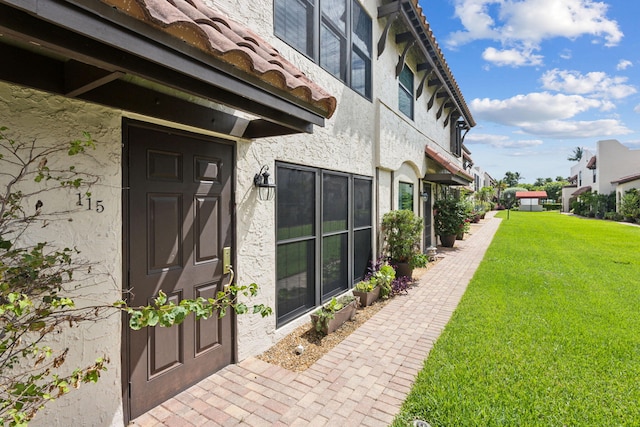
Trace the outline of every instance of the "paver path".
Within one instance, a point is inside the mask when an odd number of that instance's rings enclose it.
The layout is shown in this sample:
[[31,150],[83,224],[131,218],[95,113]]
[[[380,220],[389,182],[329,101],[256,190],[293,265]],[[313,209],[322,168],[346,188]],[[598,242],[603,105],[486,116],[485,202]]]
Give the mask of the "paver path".
[[133,421],[132,425],[145,427],[156,426],[388,426],[399,410],[435,341],[450,318],[499,226],[500,220],[487,215],[487,219],[472,227],[472,234],[463,241],[457,241],[455,249],[443,250],[444,258],[421,277],[418,285],[410,290],[409,294],[395,298],[358,329],[308,369],[298,373],[252,358],[227,367]]

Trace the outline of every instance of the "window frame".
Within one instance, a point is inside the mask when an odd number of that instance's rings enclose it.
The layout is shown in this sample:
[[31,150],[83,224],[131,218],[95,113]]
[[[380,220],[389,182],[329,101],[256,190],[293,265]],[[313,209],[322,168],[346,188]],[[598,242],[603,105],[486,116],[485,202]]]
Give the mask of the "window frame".
[[[401,72],[398,77],[398,110],[411,120],[414,120],[415,110],[414,101],[414,97],[415,75],[411,69],[405,63]],[[407,112],[402,109],[401,99],[402,95],[406,96],[409,101],[410,110],[411,111]],[[407,87],[403,82],[403,74],[408,73],[411,77],[410,81],[411,87]]]
[[[415,206],[414,187],[414,183],[410,182],[402,181],[398,181],[398,209],[407,209],[413,211]],[[409,209],[404,207],[403,195],[410,194],[411,198],[411,208]],[[403,191],[403,187],[410,190],[411,191]]]
[[[373,97],[373,84],[372,80],[373,68],[373,20],[364,7],[356,0],[345,0],[345,10],[344,31],[327,15],[322,12],[322,0],[274,0],[273,5],[274,20],[273,18],[274,35],[305,56],[367,100],[372,101]],[[279,28],[277,16],[278,6],[283,4],[286,8],[285,1],[296,1],[312,10],[312,19],[308,19],[307,26],[311,24],[311,28],[307,28],[307,42],[306,51],[302,51],[295,45],[295,41],[291,41],[286,38],[285,29]],[[340,39],[340,64],[339,77],[322,63],[322,44],[323,26],[333,35]],[[353,19],[355,15],[354,10],[356,6],[368,19],[369,28],[368,53],[364,51],[356,44],[355,29]],[[365,63],[365,86],[362,92],[354,86],[354,59],[356,55]]]
[[[312,172],[314,176],[313,219],[314,227],[310,235],[280,238],[279,234],[281,201],[279,196],[284,189],[279,186],[275,201],[276,209],[275,239],[276,273],[275,299],[276,303],[276,327],[280,327],[311,311],[331,298],[352,288],[354,284],[361,280],[364,274],[355,272],[356,258],[364,256],[361,252],[357,253],[356,240],[356,233],[368,230],[369,234],[368,260],[372,260],[373,252],[373,177],[281,162],[276,162],[276,184],[282,174],[283,169]],[[313,291],[313,305],[308,301],[283,314],[279,313],[280,272],[281,264],[279,253],[286,245],[312,241],[314,250],[312,266],[306,265],[307,279],[311,280],[308,274],[312,269],[314,283],[306,287],[307,295],[311,294],[311,286]],[[346,185],[347,197],[347,219],[346,230],[325,229],[324,219],[325,211],[325,177],[347,177]],[[325,259],[324,246],[325,241],[336,236],[346,236],[346,253],[340,257],[341,264],[347,262],[340,268],[346,268],[346,284],[325,293],[324,272],[324,263]],[[355,184],[357,180],[368,182],[368,208],[369,218],[363,223],[356,219],[356,198]],[[282,280],[288,280],[284,276]]]

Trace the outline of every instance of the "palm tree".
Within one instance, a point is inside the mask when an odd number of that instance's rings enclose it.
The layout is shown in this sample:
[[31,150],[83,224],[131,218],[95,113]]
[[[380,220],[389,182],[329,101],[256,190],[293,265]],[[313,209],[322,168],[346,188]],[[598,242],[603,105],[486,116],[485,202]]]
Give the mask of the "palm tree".
[[496,190],[496,195],[497,201],[500,201],[502,191],[506,189],[508,187],[507,184],[504,179],[500,179],[495,182],[494,186]]
[[574,148],[573,154],[568,157],[567,160],[572,161],[579,161],[582,159],[584,152],[583,148],[578,146]]

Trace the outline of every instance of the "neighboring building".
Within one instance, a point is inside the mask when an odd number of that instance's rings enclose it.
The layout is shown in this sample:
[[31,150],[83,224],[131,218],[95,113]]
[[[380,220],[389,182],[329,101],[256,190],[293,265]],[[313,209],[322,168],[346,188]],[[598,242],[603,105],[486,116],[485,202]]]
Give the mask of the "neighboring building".
[[546,191],[517,191],[516,194],[516,199],[520,202],[519,211],[542,211],[543,207],[540,201],[547,198],[547,194]]
[[485,171],[479,166],[475,166],[471,171],[474,178],[474,191],[478,191],[484,187],[495,187],[495,180]]
[[[563,209],[569,210],[570,201],[589,191],[607,195],[615,191],[623,191],[617,188],[619,181],[640,173],[640,150],[632,150],[615,140],[602,140],[597,142],[595,154],[585,149],[581,160],[571,167],[570,181],[577,186],[572,192],[570,186],[563,190]],[[626,184],[631,181],[626,181],[621,183]],[[628,187],[623,185],[622,189]]]
[[[0,118],[12,136],[44,145],[78,138],[86,130],[99,144],[92,159],[76,166],[101,175],[91,194],[103,209],[75,211],[73,223],[56,222],[32,237],[82,250],[82,256],[96,265],[94,276],[109,276],[108,286],[94,278],[89,300],[110,303],[127,295],[133,305],[145,304],[162,288],[172,300],[212,295],[231,279],[224,254],[228,253],[238,284],[258,283],[261,291],[255,301],[274,307],[273,317],[227,316],[222,320],[188,321],[181,327],[130,331],[117,315],[68,332],[59,339],[71,345],[67,366],[81,366],[104,354],[112,362],[100,382],[53,403],[33,425],[125,425],[128,421],[226,365],[261,353],[308,319],[308,313],[333,296],[348,291],[365,273],[369,260],[378,253],[378,225],[384,212],[400,208],[410,209],[425,219],[424,248],[436,243],[431,221],[433,200],[442,193],[475,181],[466,170],[463,137],[475,123],[417,1],[336,1],[328,9],[318,0],[299,2],[279,0],[238,4],[229,0],[177,2],[142,0],[0,0],[0,45],[5,63],[0,69]],[[43,199],[43,213],[76,208],[77,193],[65,190]],[[268,170],[276,197],[261,201],[260,175]]]
[[637,174],[625,176],[611,182],[615,185],[616,197],[616,210],[619,211],[621,201],[624,194],[628,191],[632,189],[636,189],[640,190],[640,173]]

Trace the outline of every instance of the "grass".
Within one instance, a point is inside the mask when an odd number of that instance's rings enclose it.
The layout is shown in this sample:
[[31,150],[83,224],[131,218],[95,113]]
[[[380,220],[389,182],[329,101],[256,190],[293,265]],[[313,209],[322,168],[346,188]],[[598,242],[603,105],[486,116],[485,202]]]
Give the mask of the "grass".
[[414,419],[426,420],[433,426],[640,426],[640,228],[604,221],[589,220],[552,213],[511,212],[509,220],[504,220],[451,320],[436,343],[393,425],[400,426],[411,425]]

